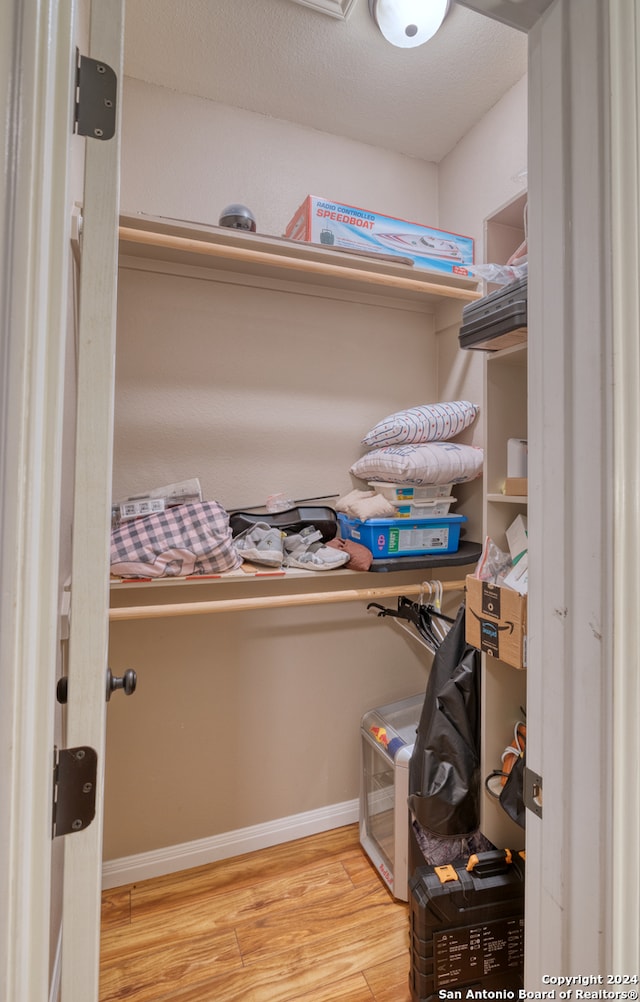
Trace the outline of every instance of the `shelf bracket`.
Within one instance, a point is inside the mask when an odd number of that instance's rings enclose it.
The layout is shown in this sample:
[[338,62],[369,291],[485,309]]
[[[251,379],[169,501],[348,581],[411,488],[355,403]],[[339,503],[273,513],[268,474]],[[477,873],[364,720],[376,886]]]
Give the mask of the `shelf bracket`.
[[523,791],[524,806],[538,817],[542,819],[542,790],[543,784],[542,777],[526,766],[524,770]]

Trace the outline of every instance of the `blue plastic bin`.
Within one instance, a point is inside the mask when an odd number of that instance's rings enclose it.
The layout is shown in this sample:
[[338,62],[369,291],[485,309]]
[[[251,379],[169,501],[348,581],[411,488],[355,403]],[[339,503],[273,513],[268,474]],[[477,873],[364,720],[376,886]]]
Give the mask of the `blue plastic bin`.
[[364,545],[373,553],[374,558],[439,553],[455,553],[459,546],[461,525],[467,521],[466,517],[457,515],[420,519],[394,518],[361,520],[348,518],[344,513],[337,513],[342,538],[349,539]]

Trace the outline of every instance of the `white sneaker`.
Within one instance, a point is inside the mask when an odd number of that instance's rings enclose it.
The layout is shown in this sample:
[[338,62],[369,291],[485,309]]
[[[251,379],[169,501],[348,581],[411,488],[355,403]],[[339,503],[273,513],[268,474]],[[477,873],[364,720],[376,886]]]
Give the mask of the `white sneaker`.
[[235,538],[234,542],[236,549],[243,560],[263,564],[274,567],[280,567],[283,562],[283,536],[280,530],[270,526],[266,523],[257,523]]
[[347,563],[350,557],[349,553],[321,544],[322,533],[313,526],[307,526],[299,533],[285,536],[284,543],[284,560],[285,566],[317,571],[337,569]]

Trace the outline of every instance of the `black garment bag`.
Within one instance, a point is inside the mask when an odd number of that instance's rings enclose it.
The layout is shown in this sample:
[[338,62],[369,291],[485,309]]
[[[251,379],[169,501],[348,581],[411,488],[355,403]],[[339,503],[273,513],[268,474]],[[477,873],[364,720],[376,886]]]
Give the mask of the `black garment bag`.
[[435,654],[426,690],[425,700],[409,765],[409,807],[416,821],[427,833],[447,839],[471,836],[479,831],[480,814],[480,653],[465,642],[465,608],[462,604],[451,628]]

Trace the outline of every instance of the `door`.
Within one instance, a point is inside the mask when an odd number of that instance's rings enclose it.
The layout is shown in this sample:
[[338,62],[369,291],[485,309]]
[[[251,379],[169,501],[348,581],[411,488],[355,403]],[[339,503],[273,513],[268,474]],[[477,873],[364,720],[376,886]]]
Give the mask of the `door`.
[[637,0],[558,0],[530,33],[529,83],[530,363],[530,501],[531,575],[527,753],[530,766],[543,777],[542,819],[527,814],[527,865],[536,877],[527,884],[527,971],[529,987],[541,990],[543,975],[637,976],[640,958],[638,861],[623,850],[637,824],[639,807],[637,718],[640,707],[637,678],[637,427],[634,410],[638,397],[637,325],[638,193]]
[[523,0],[457,0],[464,5],[529,32],[529,519],[531,556],[527,698],[527,754],[529,767],[542,778],[542,817],[527,813],[527,865],[525,983],[531,991],[545,991],[550,978],[578,973],[584,976],[637,976],[640,963],[640,865],[625,849],[640,817],[638,716],[640,711],[637,659],[638,644],[637,407],[640,372],[636,337],[640,312],[637,276],[640,247],[638,134],[640,127],[638,0]]
[[[78,327],[75,474],[68,667],[68,695],[65,738],[67,747],[89,746],[98,752],[96,818],[85,830],[65,836],[62,957],[62,1002],[91,1002],[98,999],[98,987],[106,705],[105,688],[108,643],[109,555],[114,390],[118,214],[119,204],[119,130],[110,140],[87,138],[82,216]],[[118,81],[122,81],[123,26],[124,0],[94,0],[91,7],[89,55],[114,70]]]
[[[51,835],[54,744],[61,738],[54,729],[56,672],[60,658],[61,569],[74,564],[77,577],[72,596],[70,678],[66,743],[94,746],[103,764],[106,627],[107,540],[111,466],[109,397],[112,384],[118,160],[118,141],[85,140],[73,135],[77,29],[87,23],[88,0],[13,0],[0,6],[0,80],[3,186],[0,208],[0,573],[0,661],[2,672],[0,719],[0,996],[15,1002],[56,1002],[60,988],[58,935],[62,898],[66,901],[63,1000],[97,1000],[97,949],[101,855],[101,798],[98,794],[98,818],[86,832],[53,841]],[[70,281],[72,202],[77,197],[78,145],[88,149],[84,206],[81,327],[75,360],[90,385],[92,366],[103,365],[92,386],[78,393],[78,449],[75,489],[68,491],[68,471],[74,467],[72,436],[64,434],[70,398],[65,386],[67,327],[73,320],[75,303]],[[122,0],[99,0],[91,24],[91,51],[121,73]],[[67,494],[74,493],[73,556],[70,551],[71,521],[64,509]],[[85,619],[96,626],[84,647],[80,627]],[[66,857],[67,886],[61,891],[63,852]],[[90,839],[68,845],[90,832]]]

